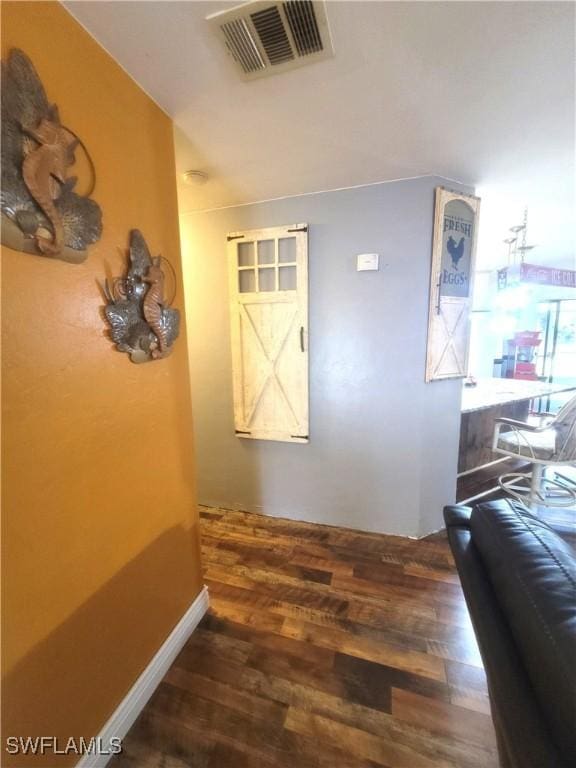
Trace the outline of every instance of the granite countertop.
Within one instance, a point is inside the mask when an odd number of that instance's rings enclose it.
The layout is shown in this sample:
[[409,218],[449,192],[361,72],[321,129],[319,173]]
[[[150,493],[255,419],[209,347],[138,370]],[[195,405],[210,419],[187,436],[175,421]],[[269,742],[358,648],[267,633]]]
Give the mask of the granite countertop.
[[576,389],[576,387],[563,384],[552,384],[535,381],[530,381],[500,378],[490,378],[486,379],[478,379],[476,387],[463,387],[461,412],[466,413],[508,403],[531,399],[537,397],[544,396],[554,393]]

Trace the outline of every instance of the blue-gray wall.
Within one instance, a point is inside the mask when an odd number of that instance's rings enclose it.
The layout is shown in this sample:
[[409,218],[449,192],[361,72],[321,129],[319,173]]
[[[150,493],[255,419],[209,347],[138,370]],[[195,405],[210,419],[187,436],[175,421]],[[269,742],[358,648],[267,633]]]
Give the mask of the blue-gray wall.
[[[263,512],[267,514],[381,532],[418,536],[442,527],[442,506],[454,502],[460,414],[461,381],[424,382],[434,194],[436,185],[455,187],[441,178],[429,177],[302,196],[181,217],[199,495],[201,503]],[[227,275],[226,234],[231,231],[298,223],[309,223],[310,391],[310,441],[308,445],[238,439],[234,434]],[[380,271],[356,273],[356,253],[379,252]]]

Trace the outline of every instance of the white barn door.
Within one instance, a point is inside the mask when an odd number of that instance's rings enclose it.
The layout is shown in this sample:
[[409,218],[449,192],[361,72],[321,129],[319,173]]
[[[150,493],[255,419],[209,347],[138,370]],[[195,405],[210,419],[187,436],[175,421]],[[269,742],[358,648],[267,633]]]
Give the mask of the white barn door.
[[238,437],[308,443],[308,327],[307,224],[287,226],[228,234],[231,333],[235,429]]

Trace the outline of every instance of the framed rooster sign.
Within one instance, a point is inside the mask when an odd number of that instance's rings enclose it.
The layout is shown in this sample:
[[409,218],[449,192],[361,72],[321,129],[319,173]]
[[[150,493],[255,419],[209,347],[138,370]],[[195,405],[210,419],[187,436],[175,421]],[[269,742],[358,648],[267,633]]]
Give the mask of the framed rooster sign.
[[473,280],[480,198],[437,187],[435,194],[435,209],[432,257],[426,371],[426,381],[467,377]]

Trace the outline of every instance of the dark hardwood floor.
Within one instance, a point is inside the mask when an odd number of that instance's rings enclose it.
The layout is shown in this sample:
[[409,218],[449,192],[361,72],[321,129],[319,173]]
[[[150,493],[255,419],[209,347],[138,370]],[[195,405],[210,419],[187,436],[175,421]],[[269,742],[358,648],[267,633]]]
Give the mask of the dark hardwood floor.
[[495,768],[498,764],[483,667],[446,540],[420,541],[284,520],[219,509],[201,509],[205,576],[212,606],[125,739],[123,754],[113,760],[113,768],[368,768]]

